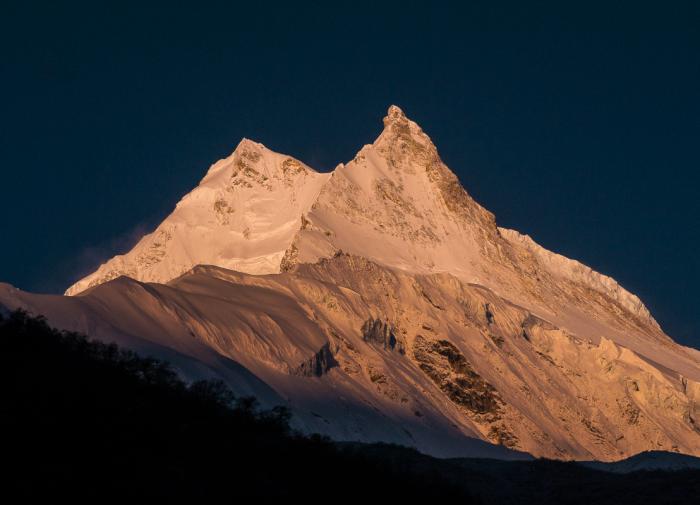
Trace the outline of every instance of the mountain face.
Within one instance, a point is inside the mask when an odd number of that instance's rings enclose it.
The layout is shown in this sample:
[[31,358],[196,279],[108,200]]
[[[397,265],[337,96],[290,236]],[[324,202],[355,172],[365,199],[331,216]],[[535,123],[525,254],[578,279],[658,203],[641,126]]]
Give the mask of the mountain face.
[[197,188],[185,196],[177,205],[173,213],[152,233],[147,235],[126,255],[116,257],[103,265],[94,273],[81,280],[67,290],[66,295],[78,294],[86,289],[123,275],[149,282],[166,282],[186,272],[197,264],[211,264],[247,273],[258,274],[277,273],[283,257],[299,227],[301,216],[308,211],[330,174],[320,174],[294,158],[274,153],[260,144],[243,139],[230,157],[213,165]]
[[199,186],[181,200],[172,214],[124,256],[117,256],[68,289],[65,296],[34,295],[0,284],[0,307],[19,308],[46,315],[51,323],[170,360],[186,378],[220,376],[239,394],[254,394],[267,404],[289,404],[299,429],[327,434],[337,439],[402,443],[439,456],[520,457],[518,451],[552,458],[614,461],[649,449],[700,455],[697,402],[700,398],[700,352],[676,344],[663,332],[641,301],[610,278],[543,248],[527,236],[497,226],[493,215],[473,200],[442,161],[429,137],[397,107],[391,106],[378,139],[331,173],[319,173],[291,158],[244,139],[230,157],[213,165]]

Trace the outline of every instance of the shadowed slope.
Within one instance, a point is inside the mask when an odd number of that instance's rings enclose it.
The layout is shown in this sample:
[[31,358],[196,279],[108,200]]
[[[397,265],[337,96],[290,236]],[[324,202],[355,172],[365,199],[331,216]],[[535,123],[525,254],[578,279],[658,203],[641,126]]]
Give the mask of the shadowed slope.
[[0,427],[4,436],[3,455],[7,464],[2,479],[4,495],[21,502],[66,500],[70,502],[129,503],[182,503],[286,500],[296,503],[319,497],[338,503],[361,503],[369,499],[383,501],[420,502],[579,504],[683,504],[700,492],[698,472],[639,472],[623,475],[595,471],[576,464],[546,461],[512,462],[479,459],[438,460],[398,446],[332,443],[319,437],[306,438],[289,431],[286,410],[258,411],[250,398],[235,398],[220,382],[202,381],[186,386],[165,363],[84,339],[81,335],[52,330],[42,321],[17,313],[0,316],[0,390],[3,399]]
[[[680,350],[656,355],[655,361],[604,337],[597,344],[565,330],[484,287],[468,284],[449,274],[416,275],[386,267],[357,256],[341,254],[313,265],[299,265],[294,272],[256,277],[211,266],[197,268],[165,285],[140,283],[124,278],[101,285],[78,297],[45,297],[0,290],[0,302],[12,308],[20,305],[37,313],[58,314],[66,325],[84,321],[101,321],[90,334],[109,340],[111,327],[117,334],[138,335],[145,341],[196,358],[210,373],[224,377],[235,391],[257,391],[264,404],[281,398],[295,413],[295,426],[307,432],[321,432],[338,440],[385,441],[411,446],[428,453],[443,456],[520,457],[502,447],[488,445],[484,441],[545,457],[614,460],[645,450],[658,449],[696,454],[700,451],[700,437],[694,423],[700,386],[693,374],[693,364]],[[221,366],[220,359],[241,365],[257,382],[242,383]]]

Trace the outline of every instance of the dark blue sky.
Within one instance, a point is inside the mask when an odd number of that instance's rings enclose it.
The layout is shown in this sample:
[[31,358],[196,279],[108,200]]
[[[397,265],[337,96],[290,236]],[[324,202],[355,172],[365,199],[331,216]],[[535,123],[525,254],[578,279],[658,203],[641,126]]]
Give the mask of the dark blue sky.
[[0,279],[30,291],[58,292],[111,255],[125,250],[169,212],[179,198],[197,183],[212,162],[228,154],[243,135],[297,157],[320,170],[330,170],[377,136],[388,104],[397,103],[432,136],[444,159],[476,199],[496,214],[499,224],[528,233],[545,246],[612,276],[645,301],[664,328],[680,342],[700,347],[700,244],[698,172],[700,159],[700,7],[678,1],[663,10],[624,7],[559,11],[531,7],[463,7],[406,3],[393,5],[349,3],[331,7],[266,4],[260,8],[198,2],[198,8],[76,5],[70,7],[4,2],[0,16],[1,167],[0,214],[3,218]]

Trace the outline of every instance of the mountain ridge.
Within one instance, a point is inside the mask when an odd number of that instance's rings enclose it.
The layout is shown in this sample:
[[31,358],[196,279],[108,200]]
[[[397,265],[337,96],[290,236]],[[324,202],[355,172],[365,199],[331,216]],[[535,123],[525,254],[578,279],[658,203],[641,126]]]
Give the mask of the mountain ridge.
[[[246,258],[244,254],[250,254],[250,248],[238,259],[200,258],[188,252],[183,265],[178,265],[179,270],[149,276],[148,271],[153,265],[157,266],[167,254],[163,249],[163,243],[171,239],[172,233],[165,224],[195,196],[218,179],[219,187],[223,175],[229,175],[233,187],[248,187],[256,183],[269,188],[271,178],[278,173],[279,163],[265,163],[265,158],[283,158],[283,168],[321,175],[312,168],[289,156],[274,153],[261,144],[244,138],[230,156],[212,165],[198,186],[179,201],[175,210],[154,232],[155,236],[147,250],[141,251],[133,261],[123,261],[129,254],[116,256],[111,262],[116,266],[109,268],[110,262],[103,264],[98,271],[68,288],[65,293],[72,296],[88,286],[121,274],[144,280],[165,282],[199,263],[214,264],[252,273],[273,273],[283,268],[289,268],[294,261],[314,261],[321,257],[328,257],[343,248],[317,240],[303,248],[299,259],[300,246],[292,242],[281,251]],[[443,195],[444,205],[454,212],[467,214],[470,221],[478,221],[477,232],[485,231],[494,236],[499,235],[504,229],[496,227],[494,216],[474,201],[463,188],[456,175],[445,166],[430,139],[417,124],[409,119],[398,106],[391,105],[383,122],[385,127],[373,144],[365,145],[349,164],[341,164],[331,172],[323,173],[317,195],[304,205],[295,209],[293,216],[286,224],[291,228],[296,228],[295,238],[312,224],[307,215],[320,205],[319,199],[324,192],[329,192],[334,178],[349,178],[349,185],[357,184],[357,172],[368,168],[367,164],[359,163],[371,151],[375,151],[388,160],[389,167],[380,168],[381,177],[373,181],[362,180],[365,192],[379,192],[398,206],[391,217],[396,218],[396,213],[417,212],[409,199],[404,199],[401,190],[402,170],[415,173],[415,163],[405,163],[408,156],[412,162],[417,157],[428,175],[426,183],[438,183],[438,191]],[[610,278],[589,269],[595,288],[622,300],[625,307],[658,326],[642,302]],[[236,210],[226,198],[217,196],[212,203],[213,215],[224,225],[228,224]],[[423,225],[410,230],[413,240],[434,241],[435,222],[429,227]],[[561,257],[539,246],[527,243],[526,248],[550,259]],[[236,238],[242,243],[254,232],[249,225],[241,225]],[[411,224],[399,218],[398,222],[394,219],[395,228]],[[415,268],[408,259],[398,266]],[[396,254],[386,264],[396,266]],[[334,196],[347,189],[346,185],[335,191]],[[456,266],[452,263],[444,271],[454,271]],[[516,237],[513,233],[505,232],[512,242]],[[262,170],[256,163],[260,158],[264,160]],[[374,188],[366,186],[373,182],[378,186]],[[327,235],[335,232],[331,230],[324,230]],[[250,195],[235,195],[240,199]],[[225,172],[233,165],[233,172]],[[286,179],[289,170],[283,170]],[[528,241],[517,238],[522,244]],[[479,283],[479,278],[469,279]],[[139,244],[131,252],[139,249]]]

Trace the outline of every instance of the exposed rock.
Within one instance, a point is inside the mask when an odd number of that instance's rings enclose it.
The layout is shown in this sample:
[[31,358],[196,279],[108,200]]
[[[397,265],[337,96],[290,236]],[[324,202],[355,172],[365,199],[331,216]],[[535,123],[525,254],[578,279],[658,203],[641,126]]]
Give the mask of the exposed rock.
[[417,334],[413,347],[413,355],[421,370],[455,403],[475,414],[488,415],[494,420],[500,412],[503,403],[496,389],[485,381],[479,374],[475,372],[461,352],[450,342],[446,340],[430,341]]
[[490,426],[487,436],[489,439],[498,444],[508,447],[514,448],[518,446],[518,438],[506,427],[502,424],[498,424]]
[[397,336],[394,326],[389,323],[380,319],[375,319],[369,318],[363,325],[361,329],[363,340],[367,342],[381,345],[386,350],[396,350],[402,354],[406,351],[403,343]]
[[298,248],[293,243],[285,252],[280,264],[280,272],[288,272],[293,271],[296,265],[298,256]]
[[484,307],[485,315],[487,322],[488,325],[494,324],[495,320],[494,315],[492,311],[489,303],[486,303]]
[[325,374],[331,369],[339,365],[330,349],[329,343],[326,343],[319,351],[310,358],[299,365],[293,372],[292,374],[309,377],[320,377]]

